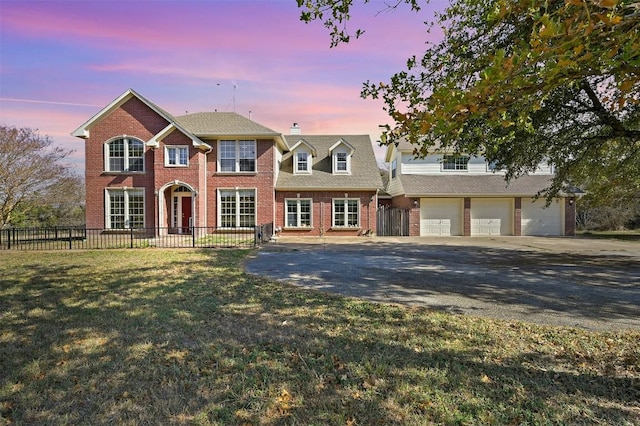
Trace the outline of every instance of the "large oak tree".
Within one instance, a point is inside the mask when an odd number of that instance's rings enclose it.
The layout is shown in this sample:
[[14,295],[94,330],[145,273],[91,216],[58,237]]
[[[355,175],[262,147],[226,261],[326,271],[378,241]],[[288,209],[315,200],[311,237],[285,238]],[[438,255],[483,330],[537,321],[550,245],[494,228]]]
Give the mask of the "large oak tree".
[[[383,143],[390,144],[405,136],[415,145],[415,154],[420,157],[436,142],[453,150],[485,156],[506,170],[508,179],[532,172],[542,160],[555,165],[556,174],[553,183],[545,193],[549,198],[565,188],[567,180],[587,185],[591,192],[614,201],[640,197],[640,2],[627,0],[451,0],[448,7],[436,15],[430,25],[440,25],[445,31],[441,42],[430,45],[422,55],[409,58],[406,69],[398,72],[386,82],[365,82],[361,96],[384,99],[386,110],[392,119],[383,136]],[[321,20],[330,31],[332,46],[363,35],[361,28],[349,34],[346,24],[352,12],[353,0],[298,0],[302,21]],[[423,2],[416,0],[398,0],[389,7],[410,7],[418,13]]]

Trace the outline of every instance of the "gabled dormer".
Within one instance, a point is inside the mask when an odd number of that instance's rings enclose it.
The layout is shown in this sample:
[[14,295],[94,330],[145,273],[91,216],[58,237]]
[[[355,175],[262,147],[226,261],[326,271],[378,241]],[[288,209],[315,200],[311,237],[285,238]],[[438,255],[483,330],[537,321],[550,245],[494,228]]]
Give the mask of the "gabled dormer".
[[291,150],[293,161],[293,174],[311,174],[312,170],[313,158],[317,156],[315,148],[303,139],[299,139],[291,148]]
[[343,139],[340,139],[329,148],[329,155],[331,159],[332,169],[332,174],[351,174],[351,161],[355,148]]

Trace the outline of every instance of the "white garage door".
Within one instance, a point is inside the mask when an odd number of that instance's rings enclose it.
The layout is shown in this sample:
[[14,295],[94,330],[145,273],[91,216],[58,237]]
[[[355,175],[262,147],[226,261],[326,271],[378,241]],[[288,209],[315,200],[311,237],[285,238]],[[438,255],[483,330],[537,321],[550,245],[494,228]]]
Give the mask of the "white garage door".
[[420,202],[421,209],[420,236],[439,236],[462,235],[463,198],[422,198]]
[[493,198],[473,198],[471,201],[471,235],[483,236],[492,235],[513,235],[513,199]]
[[558,236],[564,234],[562,225],[563,221],[563,216],[562,201],[553,201],[549,207],[545,208],[545,200],[541,199],[535,200],[531,198],[522,198],[521,209],[521,231],[522,235],[537,236]]

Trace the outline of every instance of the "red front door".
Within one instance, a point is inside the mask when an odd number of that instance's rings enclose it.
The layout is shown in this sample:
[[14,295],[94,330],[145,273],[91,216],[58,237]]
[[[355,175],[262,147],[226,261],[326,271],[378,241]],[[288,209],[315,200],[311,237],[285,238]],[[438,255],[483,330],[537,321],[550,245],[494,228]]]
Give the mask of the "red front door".
[[190,233],[190,228],[192,225],[191,221],[192,215],[192,197],[182,197],[181,211],[182,215],[181,221],[182,233]]

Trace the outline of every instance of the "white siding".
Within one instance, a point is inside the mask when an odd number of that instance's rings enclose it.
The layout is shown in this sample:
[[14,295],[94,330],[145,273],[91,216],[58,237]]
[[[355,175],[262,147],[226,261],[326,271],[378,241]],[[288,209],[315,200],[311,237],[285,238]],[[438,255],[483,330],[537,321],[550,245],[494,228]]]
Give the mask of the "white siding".
[[564,234],[563,229],[564,218],[563,203],[561,199],[557,199],[552,202],[549,207],[545,208],[545,200],[541,199],[535,200],[532,198],[522,198],[521,209],[521,231],[522,235],[537,236],[559,236]]
[[439,155],[430,155],[421,159],[414,158],[412,154],[402,154],[401,161],[401,167],[399,164],[399,170],[404,174],[435,174],[440,173],[441,167],[440,159],[443,156]]
[[420,236],[438,236],[463,235],[463,214],[464,204],[462,198],[422,198],[420,201]]
[[[466,174],[481,175],[504,174],[504,171],[499,170],[495,171],[489,170],[488,164],[484,157],[470,157],[468,165],[468,170],[456,171],[447,170],[443,171],[441,167],[441,162],[444,154],[431,154],[422,159],[414,158],[412,153],[405,152],[398,156],[398,173],[414,175],[439,174]],[[552,174],[553,169],[547,163],[540,163],[538,169],[531,174]]]
[[513,218],[514,204],[513,199],[509,198],[471,198],[471,235],[513,235]]
[[404,193],[402,187],[399,176],[397,174],[396,178],[390,178],[389,183],[387,189],[387,191],[390,195],[395,196],[400,195]]

